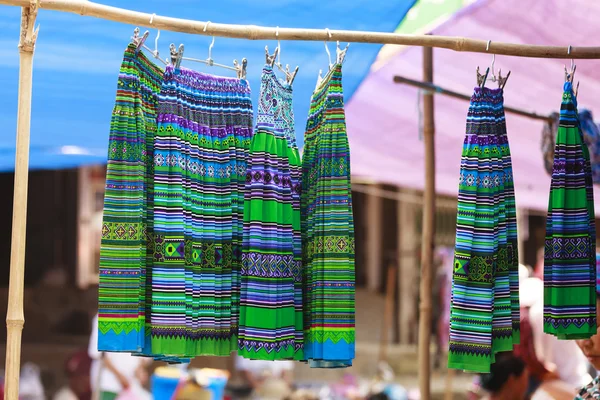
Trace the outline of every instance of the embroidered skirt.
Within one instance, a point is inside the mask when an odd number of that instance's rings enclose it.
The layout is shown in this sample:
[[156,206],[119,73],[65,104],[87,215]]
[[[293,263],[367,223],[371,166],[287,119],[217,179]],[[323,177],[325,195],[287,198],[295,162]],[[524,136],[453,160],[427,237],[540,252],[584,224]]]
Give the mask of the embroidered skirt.
[[454,264],[450,323],[449,368],[462,369],[477,372],[488,372],[496,353],[511,350],[519,341],[518,261],[516,213],[512,167],[504,114],[502,90],[475,88],[467,116],[466,134],[462,153],[458,200],[456,241]]
[[250,155],[246,177],[244,212],[243,263],[241,278],[239,344],[239,354],[247,358],[268,360],[287,359],[301,359],[303,355],[302,291],[300,213],[300,177],[301,171],[300,158],[295,138],[292,103],[292,90],[290,86],[280,83],[270,65],[263,68],[256,127],[250,148]]
[[302,163],[302,191],[301,200],[302,222],[302,244],[305,288],[304,299],[304,315],[305,337],[304,356],[311,367],[333,368],[351,366],[355,353],[355,307],[354,226],[352,210],[350,171],[350,153],[344,113],[341,64],[336,64],[313,94],[306,128],[304,152]]
[[130,44],[125,51],[118,78],[116,102],[111,116],[108,158],[100,255],[99,278],[99,331],[98,350],[103,351],[119,351],[140,352],[144,345],[146,318],[145,304],[146,288],[146,270],[147,260],[152,261],[152,251],[148,252],[147,240],[152,234],[148,225],[149,218],[147,200],[152,190],[152,149],[153,137],[156,131],[156,107],[162,81],[163,71],[147,59],[143,52],[136,53],[135,45]]
[[577,102],[570,82],[566,82],[564,86],[554,157],[548,213],[546,227],[544,277],[544,331],[554,335],[561,339],[579,339],[588,338],[596,334],[597,327],[596,312],[596,238],[591,166],[588,148],[584,142],[577,111]]
[[252,136],[252,108],[249,85],[245,80],[222,78],[196,72],[183,68],[177,71],[169,65],[165,72],[158,107],[154,155],[154,256],[151,278],[151,351],[155,354],[178,357],[204,355],[228,355],[237,348],[237,336],[239,317],[239,301],[244,191],[249,144]]

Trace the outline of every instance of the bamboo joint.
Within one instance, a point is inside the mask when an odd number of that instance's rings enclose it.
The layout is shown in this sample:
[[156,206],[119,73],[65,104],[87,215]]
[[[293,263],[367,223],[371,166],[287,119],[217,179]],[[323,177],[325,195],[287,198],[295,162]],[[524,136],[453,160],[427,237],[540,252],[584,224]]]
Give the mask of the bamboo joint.
[[24,325],[24,318],[16,319],[7,318],[6,321],[7,328],[8,327],[13,327],[20,328],[22,329]]
[[33,53],[39,29],[39,25],[35,29],[35,22],[39,7],[39,0],[30,0],[29,7],[22,7],[21,20],[20,40],[18,46],[20,52],[28,52]]

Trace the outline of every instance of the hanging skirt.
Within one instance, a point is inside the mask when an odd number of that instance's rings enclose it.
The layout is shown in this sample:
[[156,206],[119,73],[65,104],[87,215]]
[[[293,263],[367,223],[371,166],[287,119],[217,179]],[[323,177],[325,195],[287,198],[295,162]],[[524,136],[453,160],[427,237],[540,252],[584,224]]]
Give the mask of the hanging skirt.
[[312,96],[305,137],[304,153],[302,163],[302,191],[301,200],[302,222],[302,244],[305,288],[304,299],[304,315],[305,337],[304,356],[311,367],[337,368],[351,366],[355,353],[355,281],[354,258],[354,225],[352,212],[349,147],[344,114],[341,65],[336,63]]
[[301,168],[299,152],[295,141],[294,120],[292,105],[292,87],[279,82],[272,68],[267,65],[263,69],[255,133],[252,139],[246,179],[244,211],[244,228],[240,304],[239,353],[243,357],[266,360],[289,359],[303,359],[302,291],[300,213],[300,180]]
[[592,181],[589,150],[584,142],[578,119],[577,104],[570,82],[566,82],[564,86],[554,157],[548,213],[546,227],[544,277],[544,331],[554,335],[561,339],[583,339],[595,335],[597,330],[596,311],[596,239]]
[[512,168],[504,115],[502,89],[475,88],[468,111],[466,133],[462,154],[458,201],[456,242],[453,277],[450,324],[449,367],[477,372],[488,372],[496,353],[511,350],[519,341],[518,261],[516,214]]
[[239,299],[244,191],[249,144],[252,134],[252,109],[249,84],[244,80],[217,77],[185,69],[175,70],[169,65],[166,70],[159,98],[154,156],[154,221],[155,243],[151,282],[151,353],[175,357],[205,355],[228,355],[237,348],[237,336],[239,317]]
[[147,243],[152,241],[152,231],[146,222],[151,221],[147,200],[152,190],[152,149],[153,137],[156,131],[156,114],[157,98],[162,82],[163,72],[140,52],[136,53],[136,46],[130,43],[125,52],[118,79],[116,100],[111,119],[101,241],[99,275],[99,331],[98,350],[103,351],[119,351],[140,352],[144,345],[145,327],[146,266],[148,256],[151,263],[152,252],[147,252]]

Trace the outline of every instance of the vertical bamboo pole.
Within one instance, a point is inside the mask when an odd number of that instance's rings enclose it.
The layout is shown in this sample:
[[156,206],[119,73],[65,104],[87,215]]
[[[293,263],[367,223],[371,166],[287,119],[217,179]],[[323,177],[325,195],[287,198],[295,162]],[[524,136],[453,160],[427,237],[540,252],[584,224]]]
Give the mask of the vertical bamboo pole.
[[382,324],[379,354],[379,361],[387,361],[387,349],[389,342],[389,334],[392,327],[395,296],[397,267],[392,261],[388,266],[386,283],[385,302],[384,314]]
[[[433,93],[425,93],[423,97],[423,115],[424,121],[423,132],[425,151],[425,184],[423,204],[422,256],[421,265],[419,338],[418,345],[419,379],[420,394],[422,400],[430,400],[431,396],[430,389],[430,351],[431,323],[432,272],[435,228],[435,158],[434,135],[435,131],[434,120],[434,106]],[[429,47],[423,47],[423,81],[428,82],[433,82],[433,49]]]
[[[399,200],[397,204],[397,224],[399,228],[398,247],[399,251],[398,258],[398,272],[397,276],[399,280],[398,299],[400,304],[399,309],[400,331],[400,343],[406,345],[415,343],[417,336],[417,308],[418,288],[416,284],[419,275],[418,271],[419,265],[418,258],[416,251],[418,247],[417,220],[417,205],[410,202]],[[414,192],[406,189],[402,189],[402,193],[414,194]]]
[[[383,199],[375,194],[367,194],[367,211],[365,215],[366,219],[367,233],[367,287],[370,292],[378,293],[380,289],[382,273],[383,269],[382,264],[382,235],[383,229],[381,215],[382,211]],[[376,190],[380,188],[376,185],[372,187]]]
[[30,128],[32,81],[32,70],[33,58],[37,29],[34,32],[34,25],[37,12],[37,2],[32,1],[29,7],[22,7],[20,39],[19,45],[20,61],[18,104],[16,153],[13,210],[8,308],[6,317],[7,329],[5,392],[5,400],[18,400],[21,348],[21,338],[24,321],[23,303],[27,205]]
[[453,400],[454,396],[453,381],[456,374],[456,370],[454,369],[448,369],[446,373],[446,377],[445,390],[444,400]]

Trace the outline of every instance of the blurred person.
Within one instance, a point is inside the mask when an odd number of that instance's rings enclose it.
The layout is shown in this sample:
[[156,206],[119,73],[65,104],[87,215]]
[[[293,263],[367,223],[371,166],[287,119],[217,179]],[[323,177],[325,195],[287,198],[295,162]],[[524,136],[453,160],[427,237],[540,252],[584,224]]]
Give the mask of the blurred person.
[[45,392],[41,378],[41,370],[39,366],[31,362],[27,362],[22,366],[19,381],[19,397],[23,400],[46,400]]
[[390,400],[389,396],[387,394],[383,393],[379,393],[375,394],[369,395],[366,397],[366,400]]
[[65,364],[65,370],[68,380],[68,385],[62,388],[54,395],[53,400],[91,400],[92,396],[92,392],[90,378],[91,359],[85,349],[81,351],[77,352],[68,358]]
[[542,248],[538,253],[538,263],[536,267],[536,278],[532,278],[521,285],[529,285],[520,289],[520,295],[527,296],[529,305],[529,320],[531,327],[536,355],[549,371],[553,371],[557,378],[573,388],[578,388],[588,383],[592,378],[588,372],[589,364],[584,355],[578,350],[575,341],[569,340],[559,340],[556,336],[544,333],[544,296],[543,281],[534,285],[530,283],[541,274],[543,278],[544,253]]
[[544,363],[539,360],[535,351],[534,340],[531,326],[529,322],[528,312],[528,308],[522,308],[520,322],[520,344],[514,346],[514,354],[522,359],[526,365],[529,372],[529,378],[526,398],[530,398],[543,382],[557,379],[558,375],[553,371],[546,367]]
[[480,374],[481,387],[489,394],[483,398],[486,400],[521,400],[526,398],[529,374],[524,361],[519,357],[515,356],[512,352],[504,352],[496,354],[496,362],[490,366],[490,373],[484,374]]
[[548,369],[554,371],[558,378],[574,388],[580,387],[590,381],[592,378],[588,372],[588,361],[584,355],[578,350],[575,341],[569,340],[560,340],[553,335],[544,333],[543,312],[543,297],[533,305],[529,311],[530,321],[533,334],[536,353],[541,361],[546,365]]
[[530,398],[544,382],[560,379],[558,375],[553,367],[544,363],[537,354],[535,343],[535,334],[530,319],[530,309],[532,305],[536,304],[540,297],[540,294],[543,300],[543,282],[539,279],[535,277],[530,277],[530,271],[525,265],[519,265],[519,284],[520,288],[519,292],[520,310],[520,344],[514,346],[514,354],[522,359],[525,363],[529,372],[529,383],[526,398]]
[[[575,341],[583,354],[591,364],[592,364],[596,371],[600,371],[600,327],[594,336],[588,339],[578,340]],[[575,398],[575,400],[591,399],[600,399],[600,376],[597,375],[593,380],[580,389]],[[600,289],[597,285],[597,298],[596,302],[597,310],[597,321],[600,316]]]
[[319,400],[319,398],[317,394],[310,390],[306,389],[298,389],[285,399],[286,400]]
[[93,320],[88,352],[89,355],[92,360],[90,380],[93,393],[98,393],[97,400],[114,400],[119,395],[124,393],[128,390],[147,397],[143,388],[146,383],[148,375],[146,367],[151,361],[151,359],[133,356],[129,353],[107,352],[98,352],[98,313]]
[[543,281],[544,259],[544,251],[545,251],[544,247],[542,247],[538,249],[536,256],[536,263],[534,267],[534,271],[533,276]]
[[182,381],[178,386],[171,400],[211,400],[213,396],[211,392],[192,379]]
[[279,387],[287,386],[287,390],[291,390],[293,383],[293,376],[294,362],[290,360],[277,360],[273,361],[267,360],[250,360],[237,355],[235,363],[237,370],[241,372],[246,384],[252,389],[255,394],[260,393],[265,386],[274,386],[277,381]]

